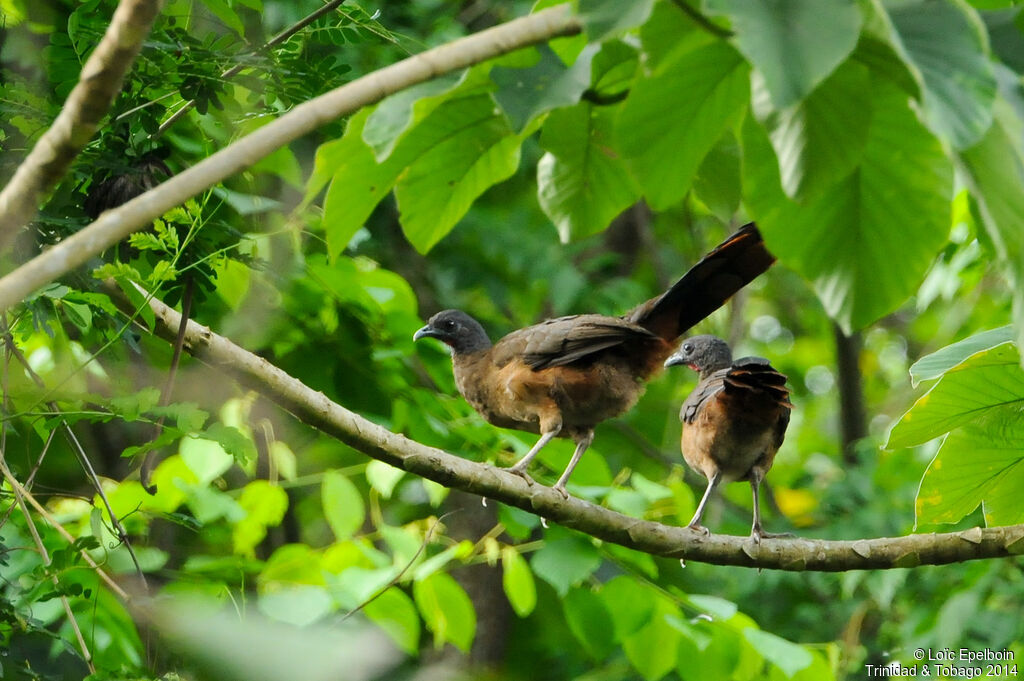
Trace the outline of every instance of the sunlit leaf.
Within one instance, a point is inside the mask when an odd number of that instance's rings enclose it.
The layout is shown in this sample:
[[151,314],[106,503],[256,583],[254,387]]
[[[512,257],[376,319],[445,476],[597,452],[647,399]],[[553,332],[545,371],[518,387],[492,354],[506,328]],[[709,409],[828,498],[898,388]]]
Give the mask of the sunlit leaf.
[[811,665],[813,658],[809,651],[800,646],[769,632],[751,627],[743,630],[743,635],[759,653],[783,671],[787,677],[791,677]]
[[465,653],[469,651],[476,633],[476,614],[469,598],[461,586],[448,574],[441,572],[436,572],[426,579],[414,583],[413,588],[414,599],[427,627],[434,635],[434,646],[439,649],[445,642],[450,642]]
[[508,546],[501,550],[503,589],[513,609],[519,617],[526,617],[533,611],[536,604],[536,589],[532,572],[528,564],[514,547]]
[[990,349],[1013,340],[1013,328],[1009,325],[976,334],[956,343],[947,346],[916,361],[910,368],[910,373],[915,387],[921,382],[937,378],[955,366],[961,363],[979,351]]
[[410,655],[415,655],[419,652],[420,630],[420,619],[412,599],[403,591],[397,587],[390,587],[364,606],[363,612],[392,638],[401,649]]
[[958,427],[1006,407],[1024,405],[1024,369],[1021,369],[1019,353],[1013,344],[1002,344],[989,349],[978,352],[948,371],[927,393],[920,398],[892,429],[886,447],[894,449],[918,445],[940,436]]
[[349,539],[359,530],[363,523],[365,515],[365,509],[362,495],[352,482],[344,475],[336,471],[328,471],[324,473],[322,484],[322,501],[325,518],[339,540]]
[[544,546],[533,555],[531,562],[534,573],[549,583],[560,595],[565,595],[570,587],[579,583],[594,572],[601,563],[600,555],[590,542],[572,535],[564,535],[546,542]]

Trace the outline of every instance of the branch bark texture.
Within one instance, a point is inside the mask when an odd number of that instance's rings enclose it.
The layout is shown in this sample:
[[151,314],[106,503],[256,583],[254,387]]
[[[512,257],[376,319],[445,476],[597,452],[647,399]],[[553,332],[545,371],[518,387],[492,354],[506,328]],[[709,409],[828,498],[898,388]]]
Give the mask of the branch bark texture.
[[134,61],[159,12],[161,0],[121,0],[104,36],[83,67],[78,81],[53,124],[41,137],[0,194],[0,249],[9,244],[19,229],[33,218],[42,199],[63,177],[73,160],[93,136],[116,96],[120,92],[124,78]]
[[[959,532],[844,541],[792,538],[763,540],[758,546],[746,537],[722,535],[706,536],[688,529],[633,518],[576,498],[564,500],[558,492],[539,484],[528,485],[522,478],[486,464],[469,461],[389,431],[348,410],[268,362],[193,321],[188,322],[183,346],[191,355],[236,378],[305,422],[371,457],[446,486],[509,504],[592,536],[653,555],[716,564],[788,570],[842,571],[856,569],[881,569],[943,564],[1024,554],[1024,525],[972,529]],[[155,298],[148,302],[156,317],[158,335],[172,342],[178,331],[181,315]],[[123,297],[118,304],[131,314],[135,310]]]
[[551,38],[578,33],[582,27],[567,5],[559,5],[429,50],[355,80],[298,106],[280,118],[232,144],[158,186],[115,209],[104,213],[91,224],[0,279],[0,311],[5,311],[35,291],[151,222],[169,210],[239,171],[249,167],[276,150],[332,120],[379,101],[402,89]]

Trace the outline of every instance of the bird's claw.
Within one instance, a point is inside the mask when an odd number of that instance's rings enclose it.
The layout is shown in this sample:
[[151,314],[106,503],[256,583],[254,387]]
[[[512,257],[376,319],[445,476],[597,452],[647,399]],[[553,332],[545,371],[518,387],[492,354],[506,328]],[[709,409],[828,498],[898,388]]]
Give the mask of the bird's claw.
[[503,468],[503,470],[518,476],[525,480],[529,487],[535,483],[531,476],[528,475],[524,469],[519,468],[516,466],[512,466]]
[[689,529],[709,537],[711,534],[710,530],[698,523],[692,522],[686,527]]
[[791,533],[774,533],[766,532],[758,528],[754,528],[751,533],[751,539],[756,544],[760,544],[762,538],[774,539],[777,538],[790,538],[796,536]]

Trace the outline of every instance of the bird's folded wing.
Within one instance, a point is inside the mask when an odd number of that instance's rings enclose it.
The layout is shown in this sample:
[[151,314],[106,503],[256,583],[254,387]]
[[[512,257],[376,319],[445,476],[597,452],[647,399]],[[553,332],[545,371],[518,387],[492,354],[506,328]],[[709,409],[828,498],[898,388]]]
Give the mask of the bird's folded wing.
[[585,360],[598,353],[615,347],[658,342],[658,338],[643,328],[619,318],[600,315],[578,315],[553,319],[513,332],[499,341],[494,347],[492,354],[494,362],[500,366],[515,360],[521,361],[534,370],[566,365]]

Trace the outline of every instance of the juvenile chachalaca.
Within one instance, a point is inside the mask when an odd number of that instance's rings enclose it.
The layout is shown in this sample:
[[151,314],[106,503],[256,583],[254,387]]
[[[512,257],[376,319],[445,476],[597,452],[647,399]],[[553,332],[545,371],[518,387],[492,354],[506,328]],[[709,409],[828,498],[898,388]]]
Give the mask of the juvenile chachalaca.
[[708,479],[707,488],[688,527],[706,534],[711,533],[700,524],[706,505],[713,490],[722,482],[745,480],[750,481],[753,497],[752,539],[759,543],[762,537],[783,536],[762,532],[759,504],[759,487],[784,439],[792,408],[785,376],[772,368],[766,358],[746,357],[733,361],[728,343],[714,336],[702,335],[684,340],[679,350],[667,359],[665,366],[686,365],[699,372],[698,384],[684,402],[680,414],[682,425],[681,449],[687,464]]

